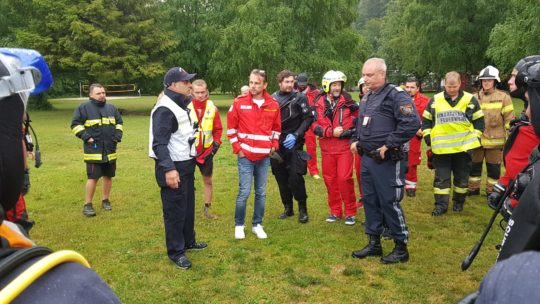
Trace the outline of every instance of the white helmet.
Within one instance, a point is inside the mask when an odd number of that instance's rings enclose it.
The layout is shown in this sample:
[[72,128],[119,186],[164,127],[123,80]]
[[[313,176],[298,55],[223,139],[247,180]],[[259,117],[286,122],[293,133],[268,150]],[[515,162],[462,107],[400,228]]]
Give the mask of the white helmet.
[[339,82],[337,81],[343,82],[343,85],[347,80],[347,78],[345,74],[340,71],[337,71],[331,70],[324,74],[322,81],[322,87],[324,92],[327,93],[330,91],[330,87],[333,82]]
[[360,88],[365,82],[364,77],[361,77],[358,82],[358,87]]
[[486,79],[493,79],[497,81],[498,82],[500,82],[499,71],[498,69],[490,65],[488,65],[488,66],[481,70],[479,74],[477,79],[479,80]]

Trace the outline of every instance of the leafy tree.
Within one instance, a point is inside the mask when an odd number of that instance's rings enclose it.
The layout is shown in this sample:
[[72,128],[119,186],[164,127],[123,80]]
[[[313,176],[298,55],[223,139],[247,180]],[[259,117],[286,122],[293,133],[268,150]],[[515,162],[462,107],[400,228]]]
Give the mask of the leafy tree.
[[389,0],[360,0],[358,6],[358,17],[355,23],[356,29],[366,38],[373,49],[375,55],[380,48],[381,38],[381,32],[383,24],[383,18],[386,14]]
[[266,70],[269,76],[270,90],[276,89],[277,84],[271,78],[283,69],[308,72],[312,79],[320,79],[323,73],[331,69],[340,69],[352,79],[359,74],[360,65],[369,53],[369,45],[351,26],[356,16],[355,1],[345,0],[330,1],[326,0],[285,2],[274,0],[266,1],[256,0],[230,1],[225,10],[234,12],[234,19],[220,31],[220,39],[210,61],[210,71],[215,82],[225,91],[236,91],[241,85],[246,84],[250,69],[259,68]]
[[388,57],[395,66],[404,72],[413,72],[421,75],[431,72],[442,74],[450,70],[455,70],[467,73],[474,73],[483,67],[487,61],[485,54],[488,44],[489,33],[495,24],[504,17],[506,1],[501,0],[459,1],[393,0],[389,5],[387,14],[384,18],[381,53]]
[[493,59],[499,69],[509,73],[520,58],[530,55],[540,54],[540,27],[538,21],[540,14],[540,6],[537,1],[525,0],[511,0],[509,4],[509,12],[503,22],[496,25],[491,32],[489,40],[489,47],[487,51],[489,58]]
[[126,0],[122,1],[106,0],[31,0],[32,9],[28,11],[28,25],[16,30],[17,42],[21,45],[38,50],[45,56],[56,78],[61,81],[65,78],[75,82],[80,79],[86,79],[90,82],[97,81],[108,83],[151,81],[162,75],[166,71],[161,60],[168,51],[177,46],[176,41],[169,38],[173,36],[158,23],[163,14],[160,1]]
[[209,63],[213,52],[220,38],[219,33],[221,28],[226,24],[232,20],[232,16],[227,16],[225,9],[228,1],[222,0],[206,1],[208,0],[167,0],[164,4],[164,8],[168,15],[169,25],[169,30],[175,33],[174,38],[181,45],[172,52],[165,58],[165,62],[168,67],[176,66],[180,66],[191,72],[197,72],[197,77],[205,79],[208,83],[210,89],[212,89],[213,85],[209,72]]

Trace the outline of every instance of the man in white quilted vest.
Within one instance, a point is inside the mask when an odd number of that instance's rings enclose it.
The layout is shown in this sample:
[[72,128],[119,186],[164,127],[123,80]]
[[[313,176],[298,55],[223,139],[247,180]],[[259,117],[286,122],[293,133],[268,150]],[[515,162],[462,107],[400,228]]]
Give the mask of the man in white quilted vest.
[[180,67],[174,67],[167,72],[164,78],[165,89],[151,113],[149,141],[149,156],[155,159],[155,174],[157,182],[161,190],[167,252],[169,258],[181,269],[188,269],[193,265],[185,255],[188,250],[201,250],[207,247],[207,243],[197,243],[195,238],[194,223],[194,207],[195,201],[194,192],[194,176],[196,151],[194,134],[198,128],[198,123],[190,119],[188,105],[191,101],[192,79],[196,74],[190,74]]

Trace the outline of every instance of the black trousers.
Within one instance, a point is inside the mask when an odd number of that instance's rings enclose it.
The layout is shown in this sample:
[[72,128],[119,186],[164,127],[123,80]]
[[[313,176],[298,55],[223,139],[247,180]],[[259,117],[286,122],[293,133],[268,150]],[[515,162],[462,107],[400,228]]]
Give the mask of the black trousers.
[[362,195],[366,219],[365,224],[365,230],[366,234],[380,236],[383,231],[383,223],[389,227],[392,238],[397,241],[403,243],[407,243],[409,234],[404,215],[400,202],[403,198],[404,179],[406,166],[404,160],[398,161],[388,160],[378,163],[370,157],[362,157],[361,171]]
[[13,208],[15,205],[22,190],[24,175],[24,162],[22,146],[23,142],[22,128],[24,109],[24,105],[18,94],[0,100],[0,203],[3,208],[0,208],[0,224],[3,217],[3,212]]
[[166,187],[161,187],[161,196],[163,208],[167,254],[171,260],[176,261],[179,257],[183,255],[187,247],[195,243],[194,219],[195,213],[194,175],[195,165],[195,160],[189,160],[175,163],[176,168],[180,175],[180,183],[179,188],[173,189]]
[[294,150],[294,151],[282,154],[283,162],[281,163],[271,158],[271,167],[273,175],[274,175],[279,188],[281,200],[285,207],[292,207],[293,203],[293,196],[299,203],[299,208],[305,208],[307,199],[304,177],[307,171],[307,161],[300,158],[299,154],[304,152],[301,150]]
[[452,186],[451,179],[453,174],[453,201],[459,203],[464,203],[468,188],[469,175],[471,168],[471,156],[466,152],[459,152],[461,153],[445,154],[435,154],[433,160],[433,164],[435,168],[434,191],[435,205],[447,208],[449,200],[451,187]]

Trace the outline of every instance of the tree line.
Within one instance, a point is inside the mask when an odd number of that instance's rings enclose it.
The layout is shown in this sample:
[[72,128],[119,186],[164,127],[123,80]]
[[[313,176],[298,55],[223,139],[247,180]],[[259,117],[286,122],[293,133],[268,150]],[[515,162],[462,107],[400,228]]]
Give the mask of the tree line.
[[[452,69],[472,75],[487,64],[493,64],[507,74],[518,59],[526,55],[540,52],[540,30],[537,19],[540,14],[540,5],[534,0],[480,0],[476,1],[418,0],[300,0],[294,1],[258,0],[0,0],[0,46],[34,48],[46,57],[55,78],[55,85],[49,93],[54,96],[73,95],[79,93],[79,83],[87,84],[96,81],[106,84],[136,83],[144,94],[157,94],[162,88],[162,76],[170,66],[180,66],[206,80],[212,90],[236,93],[246,82],[250,70],[254,68],[265,69],[271,77],[285,68],[298,72],[307,72],[318,84],[325,71],[332,69],[342,70],[349,78],[348,85],[354,85],[359,77],[362,61],[373,56],[386,58],[389,69],[400,75],[412,74],[423,77],[429,74],[440,75]],[[277,88],[274,80],[270,79],[270,90]]]

